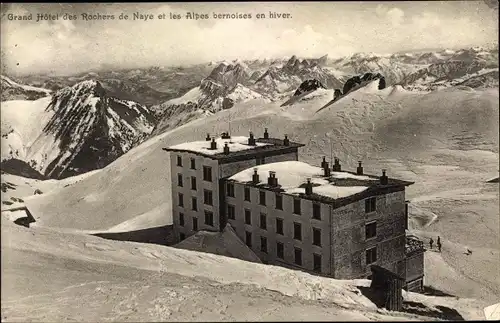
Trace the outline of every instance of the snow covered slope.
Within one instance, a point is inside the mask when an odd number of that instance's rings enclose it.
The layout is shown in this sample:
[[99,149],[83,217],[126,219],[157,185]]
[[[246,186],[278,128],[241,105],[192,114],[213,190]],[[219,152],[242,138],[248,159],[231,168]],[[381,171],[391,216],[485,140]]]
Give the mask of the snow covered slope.
[[[300,152],[300,160],[316,165],[320,164],[321,156],[339,156],[344,169],[355,169],[358,160],[362,160],[367,174],[379,174],[382,168],[388,169],[388,175],[415,182],[408,190],[407,198],[415,202],[411,204],[440,219],[422,228],[456,243],[472,245],[479,256],[477,260],[485,263],[484,270],[466,266],[470,262],[459,253],[455,254],[453,266],[463,265],[453,281],[458,282],[468,275],[482,277],[470,283],[470,288],[457,290],[457,285],[439,275],[429,276],[428,284],[445,291],[465,297],[475,296],[486,299],[490,305],[500,293],[500,279],[490,272],[500,265],[498,251],[492,244],[498,238],[498,186],[486,182],[498,174],[498,91],[493,89],[478,91],[453,88],[429,93],[407,91],[399,86],[379,90],[375,82],[335,102],[319,112],[316,111],[331,101],[333,90],[316,90],[309,99],[281,108],[278,103],[263,104],[251,101],[236,105],[231,109],[197,120],[155,137],[134,148],[103,169],[76,183],[32,196],[24,201],[40,226],[71,228],[83,230],[105,230],[121,226],[128,230],[146,226],[162,226],[172,223],[170,212],[170,158],[161,148],[189,141],[203,140],[207,133],[219,133],[227,130],[227,117],[231,114],[232,135],[247,135],[251,129],[258,137],[267,126],[272,137],[282,137],[286,132],[289,138],[307,144]],[[483,225],[477,225],[479,216]]]
[[21,160],[40,173],[51,178],[59,178],[82,173],[104,166],[128,150],[139,140],[152,131],[154,121],[148,109],[134,102],[108,97],[98,81],[84,81],[60,90],[51,96],[32,101],[7,101],[2,103],[2,165],[3,170],[16,171],[8,167],[10,159]]
[[336,320],[341,321],[396,320],[431,320],[436,318],[422,316],[433,312],[433,308],[441,306],[442,313],[457,311],[457,315],[466,319],[483,319],[482,307],[472,300],[449,297],[429,297],[411,294],[405,295],[406,301],[418,302],[420,315],[377,310],[374,305],[360,290],[368,281],[342,281],[319,277],[279,267],[264,265],[216,255],[160,246],[104,240],[93,236],[65,233],[54,230],[39,228],[34,230],[21,227],[2,220],[2,241],[1,245],[2,263],[2,322],[47,321],[201,321],[243,321]]
[[20,84],[7,77],[3,75],[0,75],[0,81],[1,101],[16,100],[34,100],[50,95],[51,91],[47,89]]

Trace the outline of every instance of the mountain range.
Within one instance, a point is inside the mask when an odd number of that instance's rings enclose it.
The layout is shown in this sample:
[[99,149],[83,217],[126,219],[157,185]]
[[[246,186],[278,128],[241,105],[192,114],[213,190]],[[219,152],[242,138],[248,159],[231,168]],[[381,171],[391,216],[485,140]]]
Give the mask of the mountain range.
[[[383,55],[371,53],[360,53],[337,59],[331,59],[326,55],[319,58],[299,58],[295,56],[276,59],[223,61],[184,67],[155,67],[144,69],[96,71],[72,76],[29,75],[15,80],[2,75],[2,149],[3,168],[11,165],[11,170],[20,166],[25,170],[32,168],[41,175],[56,178],[77,174],[104,166],[142,141],[200,118],[204,118],[242,103],[254,101],[264,105],[274,102],[290,105],[318,89],[335,89],[332,100],[345,97],[350,92],[364,86],[374,77],[383,80],[383,86],[401,85],[404,90],[429,92],[454,87],[465,89],[484,89],[498,87],[498,50],[476,47],[460,50],[443,50],[430,52]],[[31,129],[21,123],[21,111],[38,111],[26,123]],[[231,123],[231,115],[227,115],[226,125]],[[306,84],[318,84],[310,89]]]
[[[278,59],[215,62],[182,68],[156,68],[121,71],[98,71],[75,76],[31,76],[20,78],[2,77],[1,119],[2,123],[2,218],[2,256],[9,260],[2,262],[2,319],[19,321],[106,320],[120,321],[261,320],[483,320],[483,308],[498,301],[500,294],[498,236],[498,185],[489,181],[498,177],[499,108],[497,51],[475,48],[459,51],[454,50],[387,55],[359,54],[340,59],[287,57]],[[299,160],[319,166],[322,156],[338,157],[344,170],[355,170],[360,159],[367,174],[380,174],[384,168],[389,176],[415,182],[406,190],[409,208],[408,232],[426,241],[439,235],[443,243],[443,252],[425,251],[424,293],[403,293],[404,312],[390,312],[376,307],[367,293],[370,280],[336,280],[279,267],[244,261],[211,253],[233,256],[244,250],[229,229],[222,233],[200,232],[184,246],[162,246],[151,244],[149,232],[164,232],[172,223],[170,158],[162,148],[228,131],[234,136],[245,136],[252,130],[259,138],[266,127],[271,136],[304,143]],[[27,228],[13,224],[29,212],[35,221]],[[139,243],[130,241],[137,233],[148,236]]]

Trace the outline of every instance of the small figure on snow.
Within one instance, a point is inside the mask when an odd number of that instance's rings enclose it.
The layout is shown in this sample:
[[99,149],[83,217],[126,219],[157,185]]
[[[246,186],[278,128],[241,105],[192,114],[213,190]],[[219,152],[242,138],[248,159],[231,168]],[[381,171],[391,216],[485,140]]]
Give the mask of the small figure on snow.
[[441,252],[441,248],[442,246],[441,241],[439,236],[438,235],[437,242],[438,251]]
[[430,244],[430,249],[434,248],[433,247],[434,240],[431,238],[430,237],[429,246]]

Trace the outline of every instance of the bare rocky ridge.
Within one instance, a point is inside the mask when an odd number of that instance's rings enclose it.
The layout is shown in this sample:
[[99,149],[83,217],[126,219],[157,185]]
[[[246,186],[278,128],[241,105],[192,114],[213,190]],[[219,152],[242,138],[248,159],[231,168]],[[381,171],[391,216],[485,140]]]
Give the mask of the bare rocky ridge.
[[[2,103],[4,115],[1,121],[6,124],[13,123],[12,131],[2,136],[2,148],[9,151],[2,152],[2,160],[17,159],[24,161],[36,171],[49,178],[62,178],[87,172],[94,169],[102,168],[130,149],[140,139],[142,135],[151,133],[154,123],[154,118],[148,109],[134,102],[121,100],[107,95],[100,82],[91,80],[78,83],[71,87],[63,88],[45,99],[32,101],[34,105],[30,113],[39,113],[37,119],[31,126],[39,129],[18,129],[16,125],[18,121],[16,117],[23,118],[22,113],[18,114],[12,110],[21,109],[24,101],[10,101]],[[31,134],[31,138],[26,138],[27,133]]]

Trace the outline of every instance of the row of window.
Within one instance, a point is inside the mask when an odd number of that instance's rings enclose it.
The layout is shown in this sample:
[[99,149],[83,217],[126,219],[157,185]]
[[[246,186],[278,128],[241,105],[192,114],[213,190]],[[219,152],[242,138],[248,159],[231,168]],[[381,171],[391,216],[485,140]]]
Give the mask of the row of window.
[[[196,169],[196,162],[194,158],[190,158],[190,168],[194,170]],[[182,167],[183,167],[183,161],[181,156],[177,156],[177,166]]]
[[[205,224],[211,226],[213,226],[214,220],[213,212],[205,210]],[[193,216],[192,221],[192,231],[198,231],[198,218]],[[179,225],[183,227],[185,226],[185,218],[184,213],[180,213],[179,216]]]
[[[302,255],[302,249],[294,246],[294,263],[299,266],[302,266],[303,262]],[[320,254],[313,253],[313,270],[321,273],[321,260],[322,258]],[[284,260],[284,244],[281,242],[276,242],[276,258]],[[260,240],[260,251],[267,254],[268,250],[267,238],[261,235]],[[245,231],[245,237],[246,243],[249,248],[252,248],[252,232]]]
[[[211,167],[207,166],[204,166],[203,170],[203,180],[208,182],[212,182],[212,174]],[[196,177],[192,176],[191,179],[191,188],[194,190],[196,190],[197,185],[196,181]],[[183,177],[181,173],[178,173],[177,177],[178,179],[178,186],[183,187]]]
[[[376,246],[366,250],[365,254],[366,260],[366,265],[374,264],[377,260],[377,248]],[[313,256],[313,270],[317,272],[321,272],[321,267],[322,259],[321,255],[314,253]],[[294,263],[299,266],[302,266],[302,249],[294,246]],[[284,261],[284,244],[281,242],[276,242],[276,257]],[[261,235],[260,240],[260,250],[264,253],[268,254],[267,238]],[[246,243],[248,247],[252,248],[252,232],[246,232]],[[180,239],[181,241],[185,239],[185,234],[180,232]]]
[[[204,190],[204,204],[206,205],[213,206],[213,195],[212,191],[208,190]],[[191,209],[194,211],[198,211],[198,208],[197,197],[192,196],[191,199]],[[184,194],[182,193],[178,193],[178,206],[183,207],[185,206],[184,201]]]
[[[302,230],[301,223],[294,222],[294,239],[301,241],[302,239]],[[313,244],[317,246],[321,246],[321,229],[313,228]],[[276,233],[284,236],[284,227],[283,223],[285,221],[281,218],[276,218]],[[260,213],[260,220],[259,227],[264,230],[267,230],[267,214],[263,213]],[[252,225],[252,219],[251,210],[245,208],[245,214],[244,216],[245,224]],[[235,220],[235,207],[232,205],[228,205],[227,211],[228,211],[227,215],[229,220]]]
[[[321,207],[319,203],[313,203],[313,213],[312,217],[315,219],[321,220]],[[293,205],[293,213],[298,215],[302,215],[301,204],[301,199],[295,198]],[[279,210],[283,210],[283,197],[281,194],[275,193],[275,208]],[[226,193],[228,197],[235,197],[234,188],[234,183],[227,183],[226,188]],[[259,204],[263,206],[267,206],[266,195],[266,191],[259,191]],[[251,202],[250,191],[250,187],[244,187],[244,200],[250,202]]]

